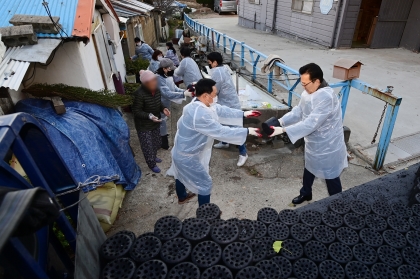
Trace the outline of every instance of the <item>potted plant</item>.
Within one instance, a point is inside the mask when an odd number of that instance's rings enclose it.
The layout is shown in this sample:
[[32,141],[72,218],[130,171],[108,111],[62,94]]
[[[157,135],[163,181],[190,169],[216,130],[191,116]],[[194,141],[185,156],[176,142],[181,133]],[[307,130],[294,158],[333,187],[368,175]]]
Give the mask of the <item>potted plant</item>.
[[139,74],[140,70],[146,70],[149,65],[149,61],[139,58],[138,59],[133,61],[129,58],[125,58],[126,70],[126,79],[128,83],[134,83],[139,82]]

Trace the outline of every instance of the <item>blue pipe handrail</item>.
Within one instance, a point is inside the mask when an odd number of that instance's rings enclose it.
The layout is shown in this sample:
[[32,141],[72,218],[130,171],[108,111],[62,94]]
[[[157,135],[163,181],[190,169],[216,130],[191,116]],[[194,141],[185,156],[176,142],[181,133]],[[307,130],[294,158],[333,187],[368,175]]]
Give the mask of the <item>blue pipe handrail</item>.
[[[395,96],[388,90],[379,90],[362,81],[354,79],[335,83],[329,85],[333,88],[341,88],[338,95],[341,100],[342,117],[344,121],[350,90],[352,87],[364,93],[375,97],[387,103],[388,105],[373,165],[374,170],[382,168],[395,124],[399,108],[402,98]],[[222,47],[224,54],[230,52],[230,56],[232,60],[239,59],[241,68],[247,63],[252,66],[252,80],[255,81],[257,77],[257,71],[262,71],[258,66],[258,62],[262,59],[266,59],[268,56],[262,53],[243,42],[239,41],[194,20],[185,14],[184,19],[187,25],[196,32],[205,37],[217,45],[218,48]],[[300,76],[298,71],[282,63],[276,62],[275,65],[281,68],[284,74],[284,80],[278,80],[274,78],[272,72],[266,75],[268,80],[266,89],[269,93],[273,93],[273,82],[288,91],[288,107],[292,106],[293,95],[300,98],[300,94],[295,91],[296,87],[300,82]],[[296,80],[289,78],[289,74],[298,76]],[[245,57],[246,53],[249,53],[250,61]],[[240,52],[235,51],[237,46],[240,46]]]

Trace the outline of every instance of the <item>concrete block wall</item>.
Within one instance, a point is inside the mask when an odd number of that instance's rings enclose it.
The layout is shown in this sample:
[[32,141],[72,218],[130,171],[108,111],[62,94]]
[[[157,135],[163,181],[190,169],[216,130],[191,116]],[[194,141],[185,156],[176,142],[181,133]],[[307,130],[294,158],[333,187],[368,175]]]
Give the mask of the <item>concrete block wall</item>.
[[0,28],[0,32],[2,35],[2,40],[7,47],[13,47],[31,44],[29,45],[37,44],[37,36],[34,30],[32,25],[23,25],[19,26],[13,26]]
[[[46,16],[26,15],[15,14],[10,20],[9,23],[13,24],[15,26],[28,25],[32,25],[34,29],[35,32],[40,33],[50,33],[57,34],[58,32],[50,18],[50,17]],[[52,17],[52,18],[55,23],[59,23],[60,17]]]

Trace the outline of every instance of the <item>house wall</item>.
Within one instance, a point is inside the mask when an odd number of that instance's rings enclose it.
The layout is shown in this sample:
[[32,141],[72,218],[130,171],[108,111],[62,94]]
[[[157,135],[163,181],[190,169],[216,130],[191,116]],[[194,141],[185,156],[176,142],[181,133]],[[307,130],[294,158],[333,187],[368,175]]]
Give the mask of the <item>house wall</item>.
[[159,43],[159,39],[156,35],[155,23],[154,22],[153,17],[147,16],[136,16],[131,18],[126,22],[127,28],[127,42],[130,56],[133,56],[135,53],[135,45],[134,38],[136,37],[134,29],[137,24],[141,24],[143,33],[144,41],[148,44],[153,48],[157,48]]
[[401,46],[415,52],[420,52],[420,0],[414,0],[412,6],[411,11],[406,24],[403,36],[401,40]]
[[[274,30],[277,34],[288,37],[307,41],[327,47],[332,47],[331,42],[333,38],[336,25],[336,15],[338,15],[339,5],[340,1],[333,3],[333,7],[327,15],[321,14],[320,9],[320,0],[315,0],[312,14],[308,14],[292,11],[292,0],[277,0],[276,20]],[[239,25],[250,28],[255,28],[261,30],[271,30],[275,8],[275,0],[261,0],[259,5],[249,3],[249,0],[240,0]]]
[[113,41],[116,48],[116,52],[114,55],[115,60],[117,68],[123,80],[125,80],[126,72],[125,62],[124,60],[123,47],[120,40],[120,36],[119,31],[120,31],[118,22],[111,15],[107,14],[106,14],[102,16],[104,21],[105,27],[107,31],[110,35]]

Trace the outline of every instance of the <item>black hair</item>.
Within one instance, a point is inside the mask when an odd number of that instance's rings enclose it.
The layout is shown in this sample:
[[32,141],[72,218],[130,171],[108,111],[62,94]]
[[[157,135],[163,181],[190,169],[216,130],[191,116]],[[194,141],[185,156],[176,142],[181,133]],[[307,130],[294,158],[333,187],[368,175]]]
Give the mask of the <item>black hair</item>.
[[161,55],[163,56],[163,53],[159,50],[155,50],[152,56],[152,59],[156,61],[158,60],[158,56]]
[[310,80],[313,82],[318,79],[322,84],[323,80],[323,72],[321,68],[317,64],[313,63],[309,63],[309,64],[302,66],[299,70],[300,75],[307,74],[309,74]]
[[158,71],[157,69],[156,74],[160,75],[161,76],[166,78],[165,73],[163,70],[164,69],[160,67],[159,69],[158,67]]
[[166,46],[170,48],[169,49],[173,51],[174,54],[176,54],[176,51],[174,47],[172,42],[168,42],[167,41]]
[[213,86],[217,85],[216,84],[216,82],[214,80],[205,78],[200,80],[195,84],[195,94],[198,98],[199,97],[205,93],[210,94],[213,92]]
[[134,39],[135,43],[141,42],[141,39],[138,37],[137,37]]
[[223,58],[221,54],[217,52],[212,52],[207,55],[207,59],[211,61],[212,62],[216,61],[220,67],[223,63]]
[[191,51],[191,49],[187,47],[182,47],[180,51],[181,55],[184,57],[190,57]]

